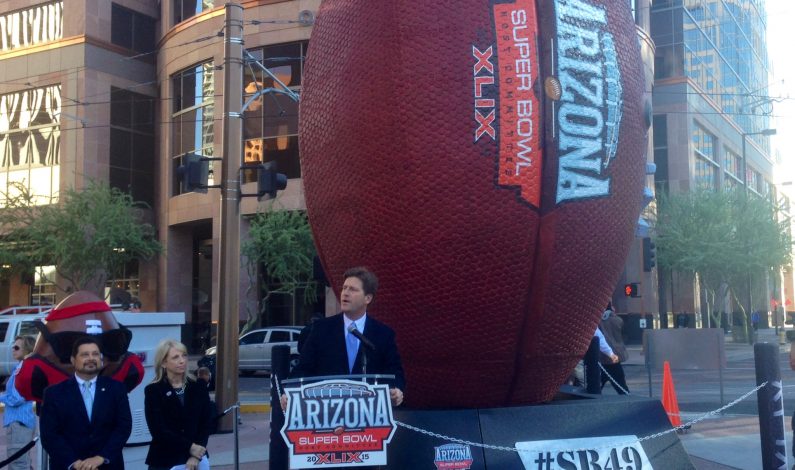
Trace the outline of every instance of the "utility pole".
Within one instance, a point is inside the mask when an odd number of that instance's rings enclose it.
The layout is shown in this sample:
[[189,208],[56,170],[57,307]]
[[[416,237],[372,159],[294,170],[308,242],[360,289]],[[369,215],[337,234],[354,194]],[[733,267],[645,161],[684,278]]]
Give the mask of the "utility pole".
[[[239,171],[242,161],[242,116],[240,112],[243,95],[243,6],[231,0],[225,5],[225,26],[224,89],[223,136],[220,227],[219,236],[220,265],[219,288],[219,310],[216,379],[216,399],[219,410],[223,411],[238,403],[239,321],[239,274],[240,244]],[[219,421],[219,430],[228,431],[232,429],[234,414],[229,414]]]

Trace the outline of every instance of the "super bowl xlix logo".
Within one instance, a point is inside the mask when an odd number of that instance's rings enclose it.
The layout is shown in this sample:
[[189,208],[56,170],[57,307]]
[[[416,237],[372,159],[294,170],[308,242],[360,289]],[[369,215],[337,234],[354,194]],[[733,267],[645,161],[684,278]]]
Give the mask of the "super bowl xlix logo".
[[434,463],[437,470],[466,470],[470,469],[473,463],[473,459],[470,446],[461,444],[445,444],[434,448]]
[[474,142],[490,141],[498,144],[497,184],[502,187],[519,189],[522,199],[536,207],[540,206],[542,173],[545,153],[555,152],[558,157],[556,203],[607,196],[610,192],[610,179],[605,172],[617,152],[622,103],[622,92],[616,50],[612,35],[608,32],[605,7],[582,0],[554,0],[555,31],[553,59],[550,64],[551,76],[559,85],[561,95],[554,98],[552,126],[558,148],[544,150],[541,126],[542,118],[541,85],[546,77],[540,77],[538,14],[534,0],[516,0],[509,3],[493,3],[494,43],[472,45],[473,80]]
[[500,186],[519,189],[522,199],[534,206],[540,206],[542,158],[540,122],[540,102],[534,81],[538,75],[537,44],[537,26],[535,4],[532,0],[517,0],[513,3],[498,3],[493,5],[493,14],[496,38],[493,44],[472,46],[473,68],[473,96],[475,125],[474,142],[485,140],[498,142],[499,153],[496,183]]
[[304,468],[373,465],[386,465],[386,447],[394,434],[396,427],[392,414],[388,385],[373,385],[347,380],[330,380],[302,386],[297,389],[285,389],[290,401],[285,416],[285,424],[281,431],[289,450],[291,468]]

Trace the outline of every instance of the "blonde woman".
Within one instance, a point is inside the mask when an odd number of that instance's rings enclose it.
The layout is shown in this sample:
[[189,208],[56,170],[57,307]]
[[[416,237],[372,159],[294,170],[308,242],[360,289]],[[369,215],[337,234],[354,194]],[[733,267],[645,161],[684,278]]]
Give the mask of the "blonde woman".
[[150,470],[170,469],[178,465],[185,465],[186,470],[195,470],[206,453],[206,449],[211,427],[209,396],[206,386],[196,381],[188,372],[188,359],[186,346],[176,340],[166,339],[160,342],[155,352],[155,379],[145,389],[145,416],[152,438],[146,462]]

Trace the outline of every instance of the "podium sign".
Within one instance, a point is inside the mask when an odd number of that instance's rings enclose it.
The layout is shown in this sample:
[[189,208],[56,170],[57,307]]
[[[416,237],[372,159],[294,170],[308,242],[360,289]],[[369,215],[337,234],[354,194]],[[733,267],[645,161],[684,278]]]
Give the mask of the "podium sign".
[[349,380],[326,380],[321,382],[303,385],[299,388],[285,388],[289,401],[281,433],[288,447],[290,467],[294,469],[387,465],[386,449],[396,430],[390,399],[388,385],[383,384],[375,385]]

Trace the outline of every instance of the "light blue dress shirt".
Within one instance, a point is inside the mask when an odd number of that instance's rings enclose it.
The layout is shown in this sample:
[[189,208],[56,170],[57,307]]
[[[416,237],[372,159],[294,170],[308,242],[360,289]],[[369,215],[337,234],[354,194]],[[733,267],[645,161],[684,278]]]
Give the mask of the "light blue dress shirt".
[[15,379],[21,367],[21,362],[19,362],[13,371],[6,384],[6,391],[0,395],[0,400],[5,406],[3,424],[6,428],[14,422],[18,422],[31,429],[35,429],[36,423],[36,418],[33,409],[33,402],[25,400],[19,393],[15,387]]

